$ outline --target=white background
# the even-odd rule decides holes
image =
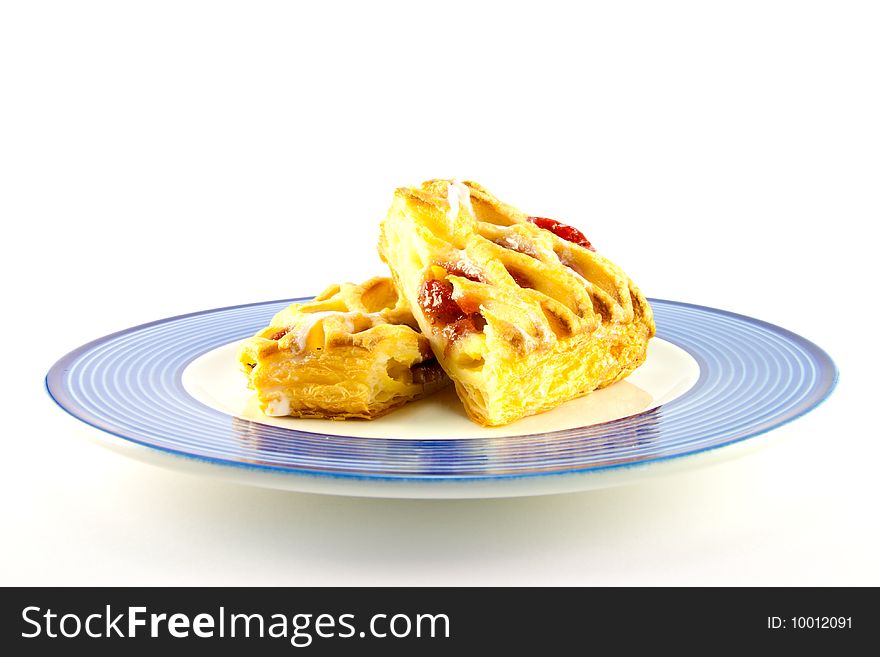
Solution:
[[[3,3],[0,15],[0,214],[2,218],[3,344],[0,584],[754,584],[781,585],[880,584],[878,512],[877,347],[877,223],[880,218],[880,22],[875,2],[610,3],[575,10],[574,2],[422,3],[37,2]],[[780,430],[776,446],[724,465],[617,489],[542,498],[475,501],[390,501],[293,494],[234,485],[133,462],[84,440],[86,429],[56,408],[43,390],[43,375],[57,358],[85,341],[138,323],[199,309],[315,293],[331,281],[360,279],[383,270],[375,251],[377,228],[396,186],[452,175],[477,180],[515,206],[580,226],[599,249],[626,269],[648,295],[714,306],[762,318],[800,333],[829,350],[842,372],[837,392],[821,408]]]

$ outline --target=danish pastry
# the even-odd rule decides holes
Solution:
[[[264,413],[271,416],[324,417],[335,419],[360,418],[371,419],[441,388],[449,382],[436,360],[427,339],[422,335],[405,301],[399,297],[390,278],[375,277],[361,285],[347,284],[331,286],[309,303],[293,304],[277,314],[268,326],[242,344],[238,357]]]
[[[522,417],[544,411],[622,379],[644,362],[648,342],[655,332],[652,309],[640,291],[621,269],[597,253],[581,231],[553,220],[530,216],[498,200],[476,183],[433,179],[416,188],[399,188],[381,228],[380,254],[390,267],[396,285],[446,373],[450,376],[470,418],[486,426],[503,425]]]

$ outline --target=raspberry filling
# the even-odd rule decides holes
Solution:
[[[518,270],[508,266],[507,270],[518,286],[522,288],[535,288],[531,281],[529,277],[524,273]]]
[[[596,251],[584,234],[577,229],[573,227],[551,219],[540,217],[528,217],[528,221],[541,228],[549,231],[563,239],[593,251]]]
[[[470,333],[482,331],[486,324],[485,320],[480,313],[474,313],[444,327],[442,332],[452,343],[461,337]]]
[[[462,305],[452,297],[453,287],[449,281],[433,279],[425,282],[419,294],[419,304],[432,325],[436,326],[443,325],[442,332],[450,341],[454,341],[468,333],[480,331],[485,327],[485,320],[478,311],[479,305],[462,298]]]
[[[282,329],[271,336],[270,340],[279,340],[285,336],[289,331],[289,329]]]
[[[462,309],[452,297],[453,287],[451,283],[445,280],[429,280],[424,283],[419,295],[419,303],[425,314],[433,324],[450,324],[459,320],[466,316]]]

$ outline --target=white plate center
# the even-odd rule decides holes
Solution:
[[[195,359],[183,372],[182,382],[187,392],[200,402],[229,415],[264,424],[314,433],[372,438],[421,439],[447,439],[518,436],[570,429],[611,421],[644,412],[669,402],[687,392],[699,379],[699,365],[686,351],[662,339],[654,338],[649,344],[647,361],[625,380],[539,415],[528,417],[503,427],[484,428],[468,420],[452,386],[428,398],[409,404],[378,419],[337,421],[265,416],[261,411],[243,373],[239,369],[238,354],[239,342],[223,345]]]

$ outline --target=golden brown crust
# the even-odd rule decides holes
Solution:
[[[345,284],[331,286],[308,303],[292,305],[278,313],[267,326],[241,345],[240,363],[264,413],[274,416],[341,419],[357,418],[372,419],[445,386],[449,381],[434,359],[427,339],[413,328],[417,325],[406,303],[401,300],[390,278],[375,277],[361,285]]]
[[[417,188],[399,188],[382,227],[380,254],[390,267],[396,284],[446,372],[450,375],[470,417],[483,425],[500,425],[547,409],[623,378],[644,361],[648,341],[655,333],[652,311],[644,296],[620,268],[595,252],[530,223],[528,215],[500,201],[476,183],[432,179]],[[450,325],[449,313],[440,318],[425,300],[445,286],[458,306],[462,320]]]

